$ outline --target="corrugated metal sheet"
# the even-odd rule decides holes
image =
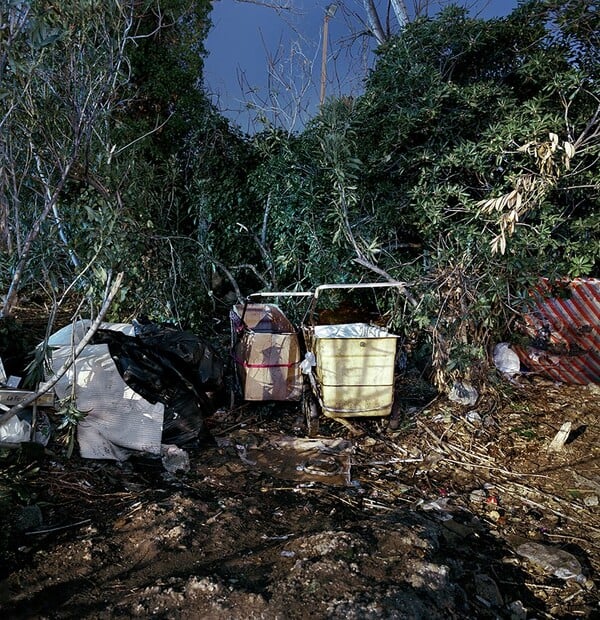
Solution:
[[[523,365],[532,372],[539,372],[554,380],[569,384],[577,384],[600,383],[600,279],[580,278],[558,284],[543,280],[533,295],[533,306],[524,316],[524,333],[530,340],[529,346],[517,345],[513,347]]]

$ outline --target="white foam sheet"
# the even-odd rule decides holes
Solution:
[[[49,347],[62,346],[67,346],[76,345],[82,340],[92,323],[90,319],[81,319],[65,326],[51,335],[48,340]],[[129,323],[100,323],[100,329],[110,329],[115,331],[119,331],[128,335],[134,335],[134,326]]]
[[[77,425],[77,436],[81,457],[95,459],[126,460],[133,450],[160,455],[164,410],[164,405],[160,403],[152,404],[131,389],[122,379],[110,355],[107,344],[87,346],[69,370],[59,381],[55,387],[56,396],[61,399],[69,397],[75,384],[76,405],[79,410],[88,412],[84,420]],[[53,351],[52,358],[53,371],[57,371],[72,354],[72,346],[60,346]]]

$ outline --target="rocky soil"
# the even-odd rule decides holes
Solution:
[[[347,426],[326,418],[321,424],[319,439],[308,440],[298,404],[245,404],[221,410],[209,422],[217,443],[189,451],[189,471],[167,472],[160,459],[137,457],[121,464],[64,457],[64,448],[50,444],[9,517],[2,520],[8,547],[0,567],[0,613],[3,618],[93,619],[108,618],[299,619],[600,618],[598,583],[600,567],[600,411],[598,386],[560,386],[534,378],[522,378],[516,385],[502,380],[485,392],[475,407],[460,406],[442,397],[425,398],[414,382],[399,386],[400,415],[394,419],[359,418]],[[549,444],[566,421],[572,427],[563,449],[549,452]]]

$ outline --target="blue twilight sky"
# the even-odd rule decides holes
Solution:
[[[284,130],[297,131],[317,112],[321,95],[323,36],[326,8],[333,4],[332,0],[214,0],[210,17],[213,24],[205,43],[208,53],[205,63],[204,76],[206,89],[221,112],[248,133],[263,129],[264,125],[255,119],[262,117]],[[338,0],[334,16],[328,20],[328,30],[325,75],[325,96],[360,95],[364,78],[373,63],[374,39],[365,35],[365,15],[362,0]],[[458,0],[456,4],[469,7],[472,15],[487,19],[506,15],[516,7],[518,0]],[[431,7],[450,4],[441,0],[430,0]],[[415,1],[407,0],[406,4],[410,15]],[[285,10],[271,8],[277,5],[291,7]],[[387,6],[387,0],[378,0],[381,7]]]

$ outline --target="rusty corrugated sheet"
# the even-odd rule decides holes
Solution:
[[[534,303],[532,307],[524,316],[524,331],[530,340],[529,346],[517,345],[513,347],[520,359],[521,363],[531,371],[541,373],[556,381],[572,384],[600,383],[600,279],[580,278],[558,284],[544,280],[533,294]]]

